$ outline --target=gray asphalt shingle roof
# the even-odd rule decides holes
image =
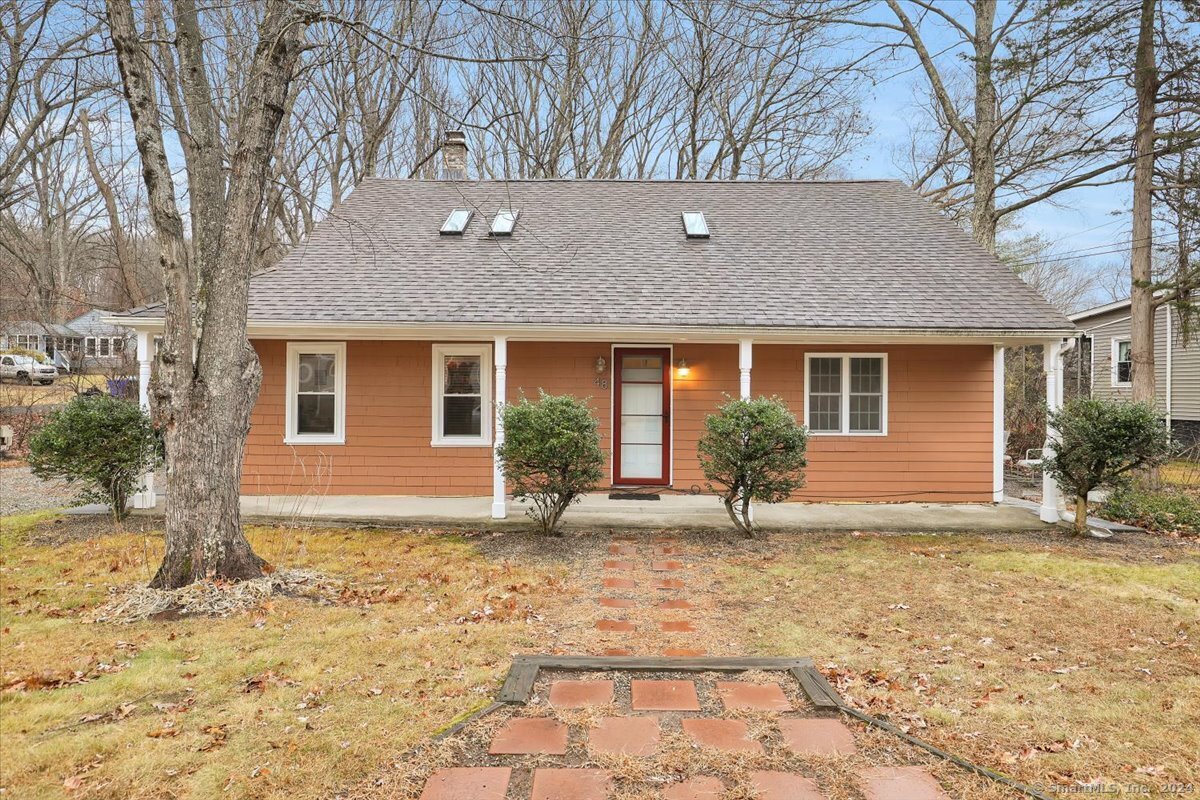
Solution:
[[[558,180],[452,182],[367,179],[314,232],[275,267],[252,278],[250,322],[447,323],[715,326],[1011,330],[1065,330],[1073,325],[1010,270],[903,184],[891,181],[801,182],[588,181]],[[521,210],[512,237],[488,237],[488,223],[500,206]],[[709,239],[685,239],[681,218],[682,211],[703,211],[712,235]],[[462,237],[438,233],[453,207],[474,207],[475,213]],[[154,307],[133,312],[134,316],[158,317],[162,311]]]

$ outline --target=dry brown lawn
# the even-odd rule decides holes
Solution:
[[[561,568],[522,565],[481,557],[466,538],[415,531],[253,529],[251,543],[270,561],[350,579],[347,591],[336,604],[322,605],[303,599],[273,598],[254,611],[223,619],[195,618],[121,625],[88,623],[90,615],[116,587],[147,581],[161,551],[161,536],[133,533],[98,535],[59,544],[28,544],[30,519],[8,518],[0,564],[2,587],[0,705],[0,786],[5,797],[147,798],[269,797],[324,798],[490,700],[515,651],[537,651],[547,635],[543,620],[574,597]],[[53,522],[41,521],[32,533],[35,540],[54,536]]]
[[[976,536],[776,536],[753,552],[730,558],[725,569],[727,595],[750,612],[742,639],[758,654],[811,654],[841,692],[866,710],[905,727],[914,735],[1031,784],[1141,786],[1169,796],[1172,783],[1200,791],[1200,551],[1192,544],[1143,537],[1106,542],[1075,541],[1058,532],[1044,535]]]
[[[110,533],[105,523],[44,517],[6,518],[0,542],[0,738],[0,788],[10,797],[133,798],[315,798],[399,783],[400,767],[431,735],[491,701],[515,652],[597,653],[617,645],[652,654],[667,646],[700,646],[716,654],[811,655],[849,699],[936,744],[1032,783],[1101,781],[1161,790],[1171,782],[1200,783],[1195,753],[1200,753],[1200,553],[1194,543],[1148,538],[1077,542],[1063,534],[990,536],[777,535],[748,542],[723,533],[679,534],[696,634],[660,634],[645,627],[623,636],[595,631],[596,619],[617,615],[594,604],[611,534],[605,530],[548,541],[526,533],[478,534],[420,530],[252,529],[252,544],[275,565],[313,570],[346,581],[346,591],[326,603],[278,597],[229,618],[174,619],[119,625],[89,621],[115,590],[148,581],[162,544],[157,532]],[[956,796],[978,798],[1010,796],[947,765],[936,773]],[[667,612],[640,610],[637,619],[666,619]]]

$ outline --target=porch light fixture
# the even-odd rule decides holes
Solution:
[[[685,378],[690,375],[690,368],[687,363],[686,359],[681,358],[678,363],[676,373],[678,377]]]
[[[445,235],[459,235],[463,234],[472,216],[472,210],[468,208],[454,208],[440,229],[440,234]]]
[[[511,235],[513,231],[520,212],[519,209],[501,208],[497,212],[492,221],[490,228],[490,232],[492,236]]]
[[[710,234],[703,212],[682,212],[682,219],[686,236],[688,238],[709,238]]]
[[[602,374],[606,371],[607,365],[606,359],[602,356],[596,358],[595,365],[595,370],[597,374]]]

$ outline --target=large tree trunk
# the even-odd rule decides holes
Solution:
[[[1134,164],[1131,263],[1131,332],[1132,392],[1134,401],[1154,403],[1155,398],[1154,307],[1152,263],[1152,185],[1154,169],[1155,116],[1158,79],[1155,61],[1154,32],[1155,0],[1142,0],[1138,41],[1135,62],[1135,86],[1137,109],[1135,136],[1136,160]]]
[[[971,145],[971,166],[973,189],[971,223],[974,238],[992,253],[996,251],[996,231],[997,225],[995,195],[996,187],[996,156],[995,145],[997,102],[993,74],[993,33],[996,11],[996,0],[978,0],[975,4],[975,94],[974,98],[975,118],[974,136]]]
[[[189,248],[177,204],[156,101],[155,70],[138,35],[131,0],[108,0],[108,17],[140,154],[160,255],[167,303],[164,334],[152,394],[156,419],[165,430],[167,453],[166,553],[151,586],[169,589],[207,578],[239,580],[261,576],[264,563],[252,550],[240,527],[239,496],[242,457],[252,408],[261,382],[261,367],[246,334],[249,276],[255,267],[269,166],[305,28],[288,2],[273,0],[266,5],[250,74],[242,91],[233,155],[225,178],[214,93],[204,77],[206,66],[199,16],[191,0],[176,0],[174,44],[179,58],[183,101],[188,110],[186,163],[193,236]]]

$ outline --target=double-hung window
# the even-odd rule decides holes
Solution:
[[[345,342],[289,342],[287,349],[287,402],[285,418],[286,429],[285,442],[291,444],[343,444],[345,440],[346,358]]]
[[[811,433],[819,435],[887,435],[887,356],[882,354],[836,354],[814,353],[806,356],[805,423]]]
[[[1112,376],[1112,387],[1131,385],[1132,372],[1131,339],[1118,340],[1114,339],[1112,343],[1112,361],[1113,365]]]
[[[433,421],[432,444],[436,446],[462,446],[487,445],[491,443],[492,374],[491,351],[488,345],[447,345],[433,346]]]

